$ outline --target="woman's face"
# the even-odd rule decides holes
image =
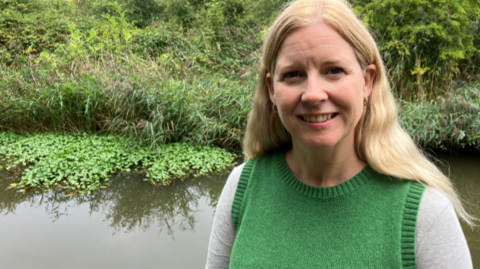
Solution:
[[[296,30],[286,36],[278,52],[275,74],[267,73],[267,83],[271,101],[276,104],[280,118],[285,127],[292,137],[293,147],[301,150],[320,149],[337,149],[341,151],[349,151],[354,150],[354,129],[362,115],[365,97],[370,95],[376,70],[374,64],[362,69],[355,56],[354,50],[335,29],[324,23],[317,23]]]

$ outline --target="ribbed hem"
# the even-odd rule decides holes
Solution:
[[[403,214],[401,233],[401,246],[402,262],[403,268],[416,268],[416,255],[415,242],[416,228],[417,216],[421,200],[425,187],[421,184],[416,182],[412,182],[409,191],[408,191]]]
[[[379,174],[368,165],[359,173],[350,179],[338,185],[330,187],[317,187],[306,184],[296,178],[291,172],[287,165],[285,158],[285,152],[281,153],[277,153],[274,158],[278,170],[281,177],[289,187],[302,194],[308,197],[318,199],[330,199],[344,196],[356,191],[377,175]]]
[[[247,161],[244,166],[241,173],[238,183],[233,202],[231,212],[234,223],[237,229],[239,226],[241,221],[240,216],[243,201],[246,190],[250,176],[254,166],[255,158],[254,158]]]

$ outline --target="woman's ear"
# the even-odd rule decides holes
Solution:
[[[266,77],[266,82],[269,93],[269,95],[270,99],[273,104],[276,104],[274,92],[273,82],[273,78],[271,74],[272,73],[267,72]]]
[[[364,79],[365,85],[363,90],[364,92],[364,97],[369,97],[372,91],[373,87],[373,83],[377,72],[376,67],[374,64],[371,64],[366,66],[363,73],[364,73]]]

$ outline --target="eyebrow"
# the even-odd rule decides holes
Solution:
[[[292,69],[297,68],[303,64],[299,64],[294,61],[291,61],[287,63],[282,65],[277,62],[277,69],[279,68],[288,69]],[[332,60],[328,60],[321,63],[323,65],[340,65],[342,61],[338,59],[334,59]]]
[[[336,65],[341,63],[341,60],[334,59],[336,60],[332,60],[321,63],[323,64],[332,65]]]

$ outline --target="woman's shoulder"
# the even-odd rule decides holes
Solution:
[[[452,203],[448,197],[439,191],[427,186],[424,192],[417,217],[416,244],[417,268],[473,268],[469,249],[461,226]]]
[[[428,209],[429,212],[433,214],[437,214],[444,210],[448,207],[453,205],[449,198],[444,194],[438,190],[435,189],[427,186],[422,197],[421,207]]]
[[[227,180],[227,181],[226,185],[227,184],[233,185],[232,184],[236,186],[237,185],[243,169],[246,163],[246,162],[243,163],[235,167],[234,168],[230,174]]]
[[[453,208],[453,204],[447,196],[441,192],[431,187],[426,187],[424,192],[420,203],[419,210],[417,218],[417,240],[421,240],[424,236],[430,229],[435,221],[439,219],[442,214],[449,214],[454,221],[458,221],[458,219]]]
[[[283,152],[279,151],[275,151],[277,152],[268,153],[257,156],[251,158],[245,162],[235,167],[230,174],[225,185],[225,188],[231,199],[233,199],[244,168],[246,173],[244,175],[248,177],[248,173],[250,173],[255,165],[255,163],[262,162],[267,162],[271,164],[273,162],[282,156]],[[243,186],[246,187],[246,182],[243,180]],[[262,166],[265,167],[265,165]]]
[[[245,165],[245,163],[242,163],[234,168],[230,174],[224,187],[225,196],[225,200],[232,201],[233,201],[236,191],[238,184],[243,168]]]

